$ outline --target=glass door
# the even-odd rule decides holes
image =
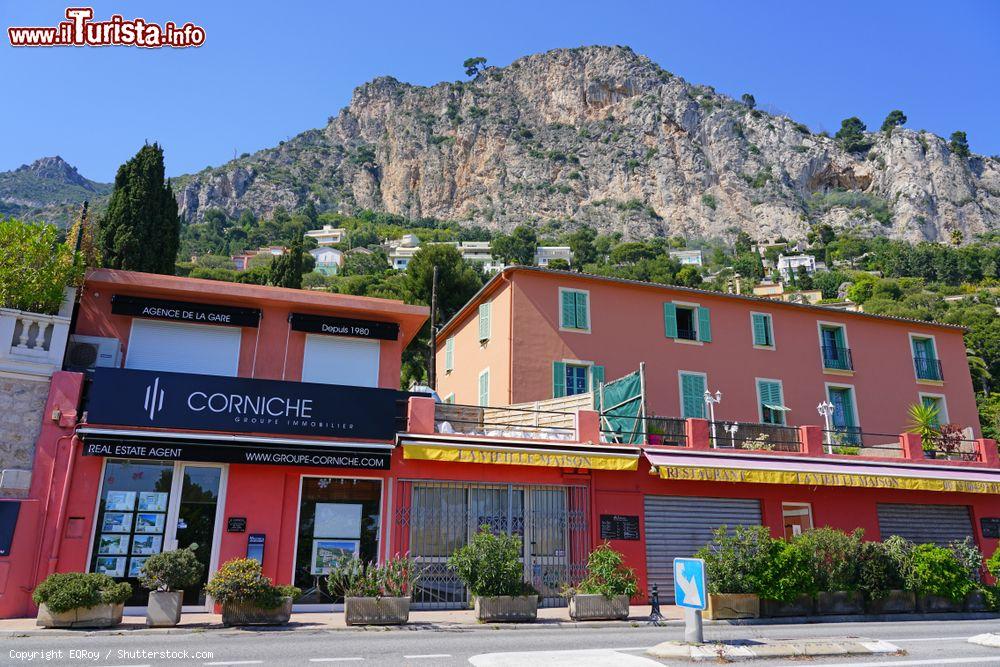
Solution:
[[[187,607],[205,608],[206,602],[204,589],[214,564],[215,544],[221,506],[220,499],[223,488],[224,466],[208,464],[189,464],[181,463],[174,479],[171,508],[168,514],[166,543],[173,549],[189,548],[193,545],[196,555],[203,566],[202,576],[198,585],[185,590],[183,604]]]

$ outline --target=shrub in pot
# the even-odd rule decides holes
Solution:
[[[757,618],[760,612],[759,593],[767,576],[768,559],[774,545],[767,528],[762,526],[738,526],[731,533],[726,526],[721,526],[714,531],[712,540],[694,555],[705,560],[708,595],[706,617],[712,619]]]
[[[132,587],[126,582],[117,582],[107,575],[95,573],[56,573],[49,576],[36,587],[31,597],[39,607],[37,623],[41,627],[55,628],[111,627],[121,622],[125,602],[132,594]]]
[[[448,561],[448,566],[466,586],[473,597],[477,620],[484,622],[515,622],[532,621],[537,618],[538,593],[523,580],[523,566],[519,559],[522,553],[522,542],[516,535],[494,534],[488,525],[483,525],[468,543],[454,552]]]
[[[813,562],[815,583],[817,590],[817,611],[821,614],[858,614],[863,612],[863,597],[858,588],[858,552],[860,548],[863,531],[859,529],[849,533],[827,527],[806,531],[794,539],[800,547],[808,553]]]
[[[409,556],[394,556],[382,565],[364,562],[357,558],[342,558],[328,576],[327,586],[331,596],[344,598],[345,610],[345,621],[347,625],[382,625],[405,624],[408,620],[412,591],[418,577],[417,565]]]
[[[195,555],[196,545],[190,545],[188,548],[163,552],[150,556],[142,566],[139,577],[140,584],[150,591],[147,607],[146,624],[151,627],[166,627],[178,625],[180,619],[184,590],[199,583],[204,568]]]
[[[624,564],[624,556],[606,542],[588,554],[587,575],[576,588],[568,590],[569,600],[569,616],[575,620],[624,620],[629,616],[629,599],[637,593],[637,583],[634,571]]]
[[[964,605],[966,611],[975,612],[986,611],[990,609],[990,601],[983,585],[983,572],[984,558],[973,538],[967,537],[963,540],[950,542],[948,547],[962,565],[974,587],[967,593]]]
[[[961,611],[967,594],[973,589],[974,585],[965,568],[950,549],[928,544],[922,544],[913,549],[911,569],[909,573],[908,585],[917,595],[918,608],[923,612]]]
[[[906,590],[906,585],[903,560],[895,556],[890,543],[876,542],[863,542],[858,551],[858,588],[865,597],[868,612],[875,614],[908,613],[915,610],[915,597],[912,591]],[[896,537],[896,549],[896,553],[909,553],[913,545],[905,546],[898,543],[902,538]]]
[[[222,621],[225,626],[242,625],[277,625],[287,623],[290,617],[293,599],[302,592],[294,586],[274,586],[269,578],[262,575],[260,562],[252,559],[241,558],[228,561],[212,577],[205,589],[222,607]]]
[[[761,615],[767,617],[808,616],[815,612],[814,596],[816,591],[813,563],[811,556],[799,543],[780,540],[772,540],[769,557],[769,564],[763,569],[759,588]]]

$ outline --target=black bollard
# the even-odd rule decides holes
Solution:
[[[658,586],[655,582],[652,586],[652,590],[650,599],[651,609],[651,613],[649,619],[649,623],[658,625],[660,621],[665,620],[660,609],[660,604],[658,592]]]

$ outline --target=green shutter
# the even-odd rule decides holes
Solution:
[[[784,407],[781,385],[779,382],[764,380],[758,380],[758,390],[760,401],[763,406],[771,406]],[[771,416],[772,418],[770,423],[781,424],[785,423],[784,415],[783,411],[777,410],[771,410]],[[764,415],[763,409],[761,414]]]
[[[711,342],[712,338],[711,332],[710,313],[709,309],[704,307],[699,307],[697,310],[698,324],[698,337],[700,341],[707,342]]]
[[[769,327],[769,317],[764,314],[754,313],[752,316],[752,328],[754,345],[763,346],[769,346],[772,344],[768,333]]]
[[[605,381],[605,372],[603,366],[595,365],[591,367],[590,390],[596,392],[598,389],[599,385]]]
[[[487,371],[479,375],[479,406],[488,406],[489,400],[489,372]]]
[[[564,328],[575,328],[575,322],[576,314],[574,293],[566,291],[560,291],[561,325]]]
[[[682,418],[705,418],[705,411],[704,395],[706,388],[705,381],[705,377],[700,375],[681,373],[681,388]]]
[[[669,303],[664,303],[664,315],[665,337],[674,339],[677,338],[678,333],[677,326],[676,308],[675,304],[667,302]]]
[[[841,408],[845,427],[856,427],[858,426],[854,412],[852,397],[852,390],[847,388],[830,388],[830,401]]]
[[[842,349],[846,349],[844,328],[839,326],[834,329],[834,337],[836,342],[836,346]]]
[[[562,362],[553,362],[553,398],[558,398],[566,396],[566,364]]]
[[[934,426],[940,426],[942,402],[940,398],[928,396],[924,396],[920,398],[922,403],[925,407],[933,408],[938,411],[934,421]]]
[[[445,359],[445,371],[451,371],[454,367],[454,337],[450,337],[446,340]]]
[[[935,360],[934,347],[931,339],[927,338],[915,338],[911,341],[913,342],[913,350],[915,358],[921,358],[929,360]]]
[[[490,339],[490,329],[491,303],[487,302],[479,306],[479,338],[481,341]]]
[[[576,328],[580,329],[584,329],[588,328],[588,296],[586,293],[578,292],[575,295],[575,302]]]

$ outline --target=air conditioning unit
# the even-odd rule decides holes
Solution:
[[[120,367],[122,348],[120,341],[116,338],[73,335],[70,336],[64,363],[66,370],[83,371],[99,367]]]

